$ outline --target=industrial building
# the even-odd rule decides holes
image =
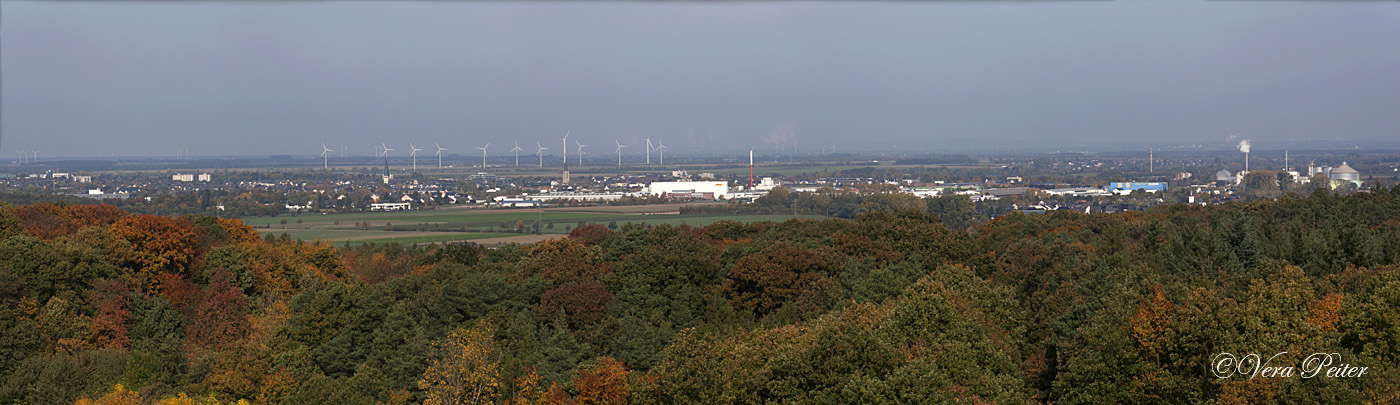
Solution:
[[[370,206],[372,211],[402,211],[411,210],[411,203],[405,202],[399,203],[372,203]]]
[[[496,204],[501,207],[523,208],[530,207],[540,207],[544,205],[543,201],[537,200],[515,199],[498,199]]]
[[[654,182],[643,189],[642,193],[656,196],[672,198],[728,199],[730,191],[728,181],[692,182]]]
[[[1044,190],[1047,194],[1055,196],[1061,196],[1065,195],[1078,197],[1091,196],[1104,196],[1109,195],[1109,192],[1103,189],[1088,187],[1073,187],[1069,188],[1059,188]]]
[[[1149,192],[1162,192],[1168,189],[1168,182],[1111,182],[1108,189],[1116,193],[1129,193],[1136,190],[1143,190]]]
[[[753,185],[752,189],[757,190],[768,191],[773,189],[782,185],[781,183],[776,181],[771,177],[763,177],[757,184]]]
[[[1235,183],[1235,177],[1232,173],[1227,170],[1220,170],[1215,174],[1216,182],[1216,186],[1226,186]]]
[[[903,190],[906,192],[922,198],[925,197],[934,197],[938,196],[942,193],[942,189],[938,187],[911,187]]]
[[[207,182],[211,181],[211,175],[207,173],[202,173],[197,176],[193,174],[176,174],[172,175],[172,181],[189,182],[193,182],[197,180],[203,182]]]
[[[624,195],[623,193],[593,192],[556,192],[554,193],[547,193],[531,195],[526,195],[530,198],[542,201],[559,200],[596,201],[612,201],[621,199]]]
[[[1335,187],[1346,182],[1350,182],[1359,187],[1361,186],[1362,182],[1360,178],[1359,172],[1352,168],[1344,161],[1339,167],[1332,168],[1328,176],[1331,181],[1333,187]]]
[[[730,199],[733,200],[746,201],[751,202],[767,194],[767,191],[738,191],[740,192],[730,193]]]
[[[1031,189],[1027,187],[1008,187],[1006,188],[990,188],[982,190],[983,194],[987,195],[1000,197],[1003,196],[1022,195],[1028,192]]]

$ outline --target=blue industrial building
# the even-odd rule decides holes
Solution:
[[[1111,182],[1109,188],[1111,191],[1122,191],[1129,192],[1140,189],[1150,192],[1165,192],[1168,188],[1168,182]]]

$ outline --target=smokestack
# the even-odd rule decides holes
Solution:
[[[1251,147],[1251,143],[1249,139],[1245,139],[1240,141],[1237,147],[1241,152],[1245,154],[1245,172],[1248,172],[1248,165],[1249,155]]]
[[[1154,172],[1154,165],[1155,161],[1153,155],[1153,150],[1151,147],[1149,150],[1149,171],[1150,173]]]
[[[750,149],[749,154],[750,165],[749,188],[752,189],[753,187],[753,174],[754,170],[753,155],[753,151],[754,150]]]

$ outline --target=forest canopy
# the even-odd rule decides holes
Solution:
[[[585,226],[560,239],[488,250],[471,244],[335,246],[261,236],[239,221],[199,215],[167,217],[126,213],[109,205],[33,204],[0,208],[0,403],[316,404],[491,403],[937,403],[963,401],[1005,403],[1400,402],[1400,190],[1381,188],[1345,197],[1326,193],[1212,206],[1168,205],[1124,214],[1012,213],[968,228],[965,218],[939,218],[956,210],[907,209],[902,200],[853,208],[854,219],[744,223],[723,221],[707,226]],[[1347,364],[1368,367],[1367,375],[1351,378],[1217,378],[1208,367],[1217,353],[1276,355],[1276,365],[1298,365],[1310,353],[1336,353]]]

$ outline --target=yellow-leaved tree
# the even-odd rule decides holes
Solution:
[[[73,405],[136,405],[141,403],[141,399],[139,394],[126,388],[121,384],[116,384],[112,391],[105,395],[96,399],[80,399]]]
[[[481,322],[469,329],[458,328],[443,340],[436,343],[430,365],[416,385],[426,393],[424,405],[494,403],[500,386],[500,351],[493,340],[494,327],[487,322]]]
[[[248,401],[242,399],[232,402],[224,402],[219,400],[211,394],[205,397],[191,397],[184,393],[180,393],[176,396],[168,397],[155,402],[155,405],[251,405]]]

